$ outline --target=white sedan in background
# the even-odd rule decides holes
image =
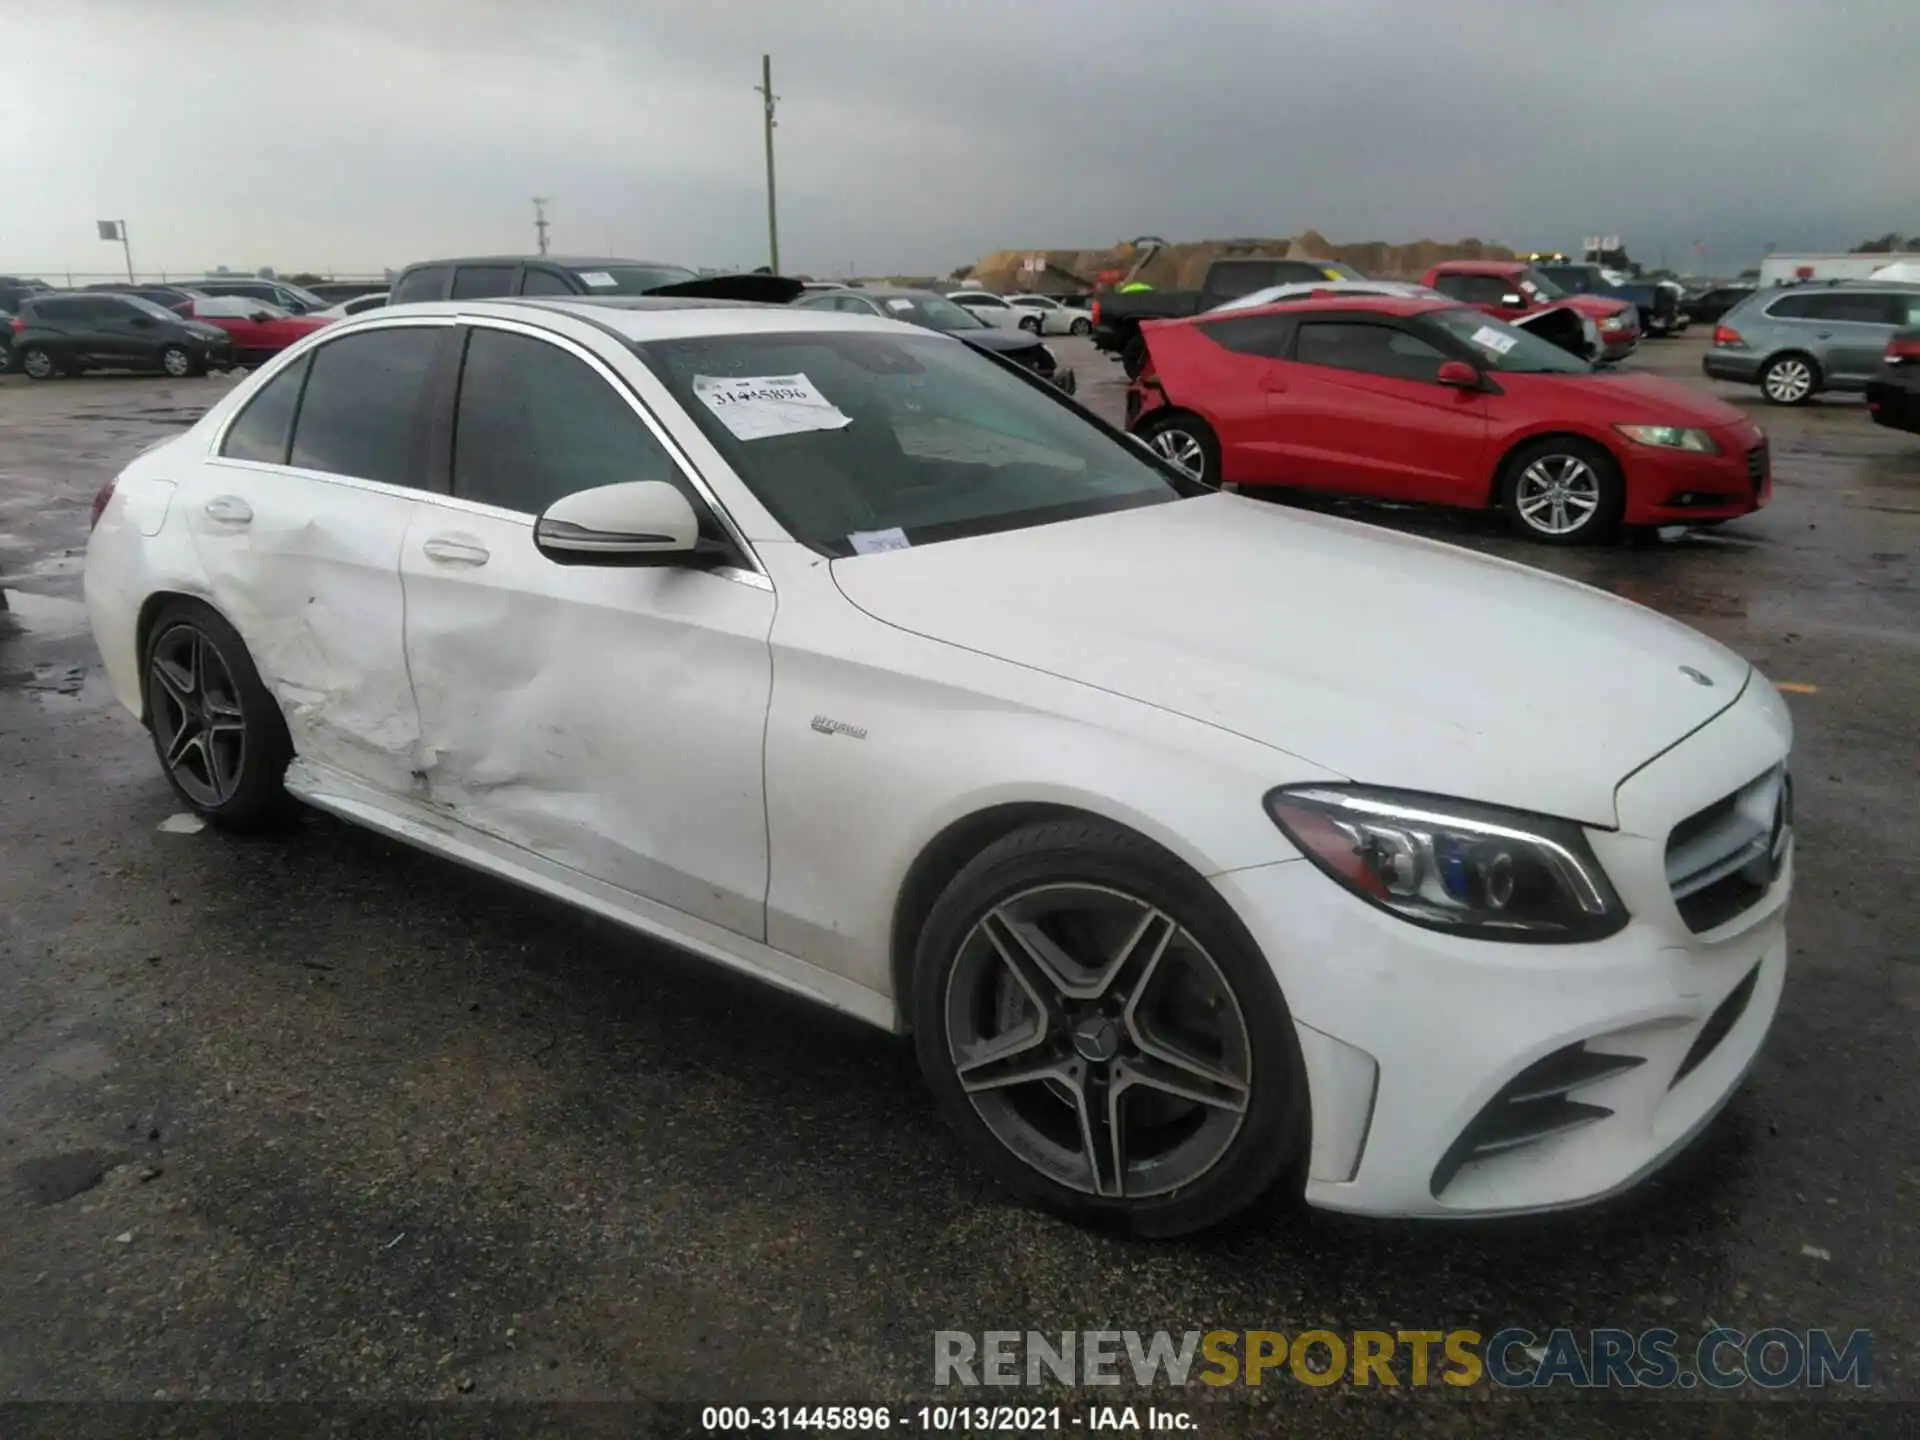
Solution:
[[[967,308],[982,322],[998,328],[1014,329],[1022,328],[1021,321],[1031,313],[1000,296],[981,290],[964,289],[947,293],[947,298]]]
[[[1760,1048],[1782,994],[1792,857],[1788,713],[1773,686],[1738,655],[1694,630],[1596,590],[1439,543],[1200,488],[1047,386],[947,336],[874,318],[786,309],[553,299],[405,305],[327,326],[238,385],[188,431],[135,459],[98,499],[84,591],[113,692],[144,724],[179,799],[219,826],[261,825],[296,799],[914,1038],[923,1075],[970,1156],[1041,1206],[1156,1236],[1200,1229],[1280,1190],[1334,1210],[1457,1217],[1565,1207],[1629,1186],[1683,1147],[1733,1093]]]
[[[1030,312],[1018,320],[1021,327],[1036,334],[1085,336],[1091,333],[1092,324],[1089,312],[1082,309],[1069,308],[1055,298],[1035,295],[1015,295],[1005,297],[1014,308]]]
[[[1293,282],[1267,287],[1229,300],[1212,308],[1211,313],[1255,308],[1320,295],[1360,297],[1389,297],[1438,300],[1448,298],[1422,285],[1407,282],[1360,280],[1330,280],[1322,282]]]

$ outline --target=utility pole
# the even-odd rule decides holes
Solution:
[[[536,228],[539,254],[544,255],[548,254],[548,222],[545,216],[545,208],[549,201],[542,197],[534,197],[532,201],[536,211]]]
[[[763,54],[763,83],[754,89],[763,97],[765,121],[765,140],[770,261],[770,268],[777,275],[780,271],[777,226],[774,147],[775,111],[778,98],[772,89],[770,56]]]

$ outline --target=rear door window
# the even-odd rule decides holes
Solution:
[[[439,327],[379,328],[322,345],[311,357],[311,369],[294,429],[290,461],[296,467],[401,486],[421,488],[426,471],[425,409],[440,331]]]
[[[1784,319],[1801,319],[1824,318],[1817,307],[1827,296],[1815,294],[1794,294],[1785,296],[1773,302],[1767,312],[1770,317]]]
[[[275,377],[250,400],[227,430],[219,453],[228,458],[280,465],[286,464],[294,417],[311,358],[306,357]]]
[[[501,266],[461,266],[455,273],[451,293],[451,299],[482,299],[512,295],[516,265]]]
[[[408,272],[402,277],[390,295],[389,304],[400,304],[440,300],[444,298],[449,274],[449,267],[431,266]]]

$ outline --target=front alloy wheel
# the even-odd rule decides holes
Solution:
[[[954,877],[931,910],[916,941],[910,1010],[920,1065],[946,1117],[971,1155],[1017,1194],[1079,1221],[1117,1221],[1139,1235],[1166,1236],[1201,1230],[1241,1210],[1282,1182],[1296,1198],[1304,1182],[1308,1137],[1307,1084],[1293,1024],[1271,967],[1217,891],[1163,849],[1133,832],[1085,816],[1036,822],[989,845]]]
[[[1522,470],[1513,501],[1518,515],[1532,530],[1557,539],[1571,538],[1591,522],[1600,505],[1600,482],[1594,467],[1582,458],[1569,454],[1545,455]]]
[[[1194,480],[1206,481],[1205,464],[1205,451],[1199,439],[1191,432],[1176,425],[1156,430],[1149,442],[1154,452]]]
[[[1251,1040],[1233,991],[1215,962],[1183,927],[1137,895],[1067,883],[1037,888],[1003,901],[978,922],[949,977],[946,1011],[947,1041],[956,1076],[981,1120],[1011,1153],[1054,1182],[1086,1194],[1117,1200],[1163,1195],[1200,1179],[1225,1156],[1243,1124],[1251,1089]]]
[[[161,366],[165,374],[172,378],[186,378],[194,372],[194,360],[187,350],[180,346],[167,346],[160,356]]]
[[[1769,402],[1781,405],[1797,405],[1807,402],[1814,390],[1815,378],[1811,363],[1797,356],[1788,356],[1774,361],[1767,368],[1762,378],[1762,389]]]

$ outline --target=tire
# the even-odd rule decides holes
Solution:
[[[1573,436],[1550,437],[1519,448],[1508,460],[1502,472],[1500,502],[1513,529],[1526,538],[1543,543],[1565,545],[1602,542],[1616,535],[1624,508],[1625,486],[1617,463],[1600,445]]]
[[[1153,414],[1137,428],[1136,433],[1162,458],[1194,479],[1217,488],[1220,484],[1220,452],[1217,438],[1209,425],[1198,416],[1184,410],[1164,410]]]
[[[255,829],[280,820],[292,809],[282,781],[293,751],[282,713],[264,686],[240,636],[224,618],[198,601],[178,601],[167,604],[151,625],[142,658],[142,683],[149,731],[166,777],[180,799],[208,822],[232,830]]]
[[[1043,321],[1038,317],[1023,317],[1018,320],[1018,328],[1036,336],[1041,334]]]
[[[205,364],[181,345],[169,345],[162,350],[158,358],[162,371],[170,378],[186,378],[205,374]]]
[[[1821,388],[1822,378],[1818,363],[1809,356],[1795,352],[1773,357],[1763,368],[1759,377],[1760,389],[1769,403],[1785,406],[1794,406],[1807,404]]]
[[[917,940],[911,1001],[918,1061],[944,1115],[973,1159],[1022,1198],[1078,1222],[1117,1225],[1139,1236],[1174,1236],[1204,1229],[1244,1210],[1282,1183],[1296,1200],[1304,1183],[1310,1130],[1307,1082],[1290,1013],[1265,960],[1218,893],[1172,856],[1136,834],[1096,819],[1036,823],[989,846],[956,876],[934,906]],[[1058,943],[1032,952],[1021,943],[1044,921]],[[1079,1121],[1081,1114],[1119,1119],[1118,1128]],[[1086,967],[1054,968],[1075,949]],[[1063,995],[1048,977],[1065,976],[1073,993]]]
[[[1070,334],[1075,337],[1084,338],[1090,336],[1092,329],[1090,320],[1083,318],[1076,318],[1070,323]]]
[[[32,380],[47,380],[57,377],[62,368],[50,352],[40,346],[29,346],[19,352],[20,369]]]
[[[0,342],[0,375],[10,373],[14,367],[11,346]]]

